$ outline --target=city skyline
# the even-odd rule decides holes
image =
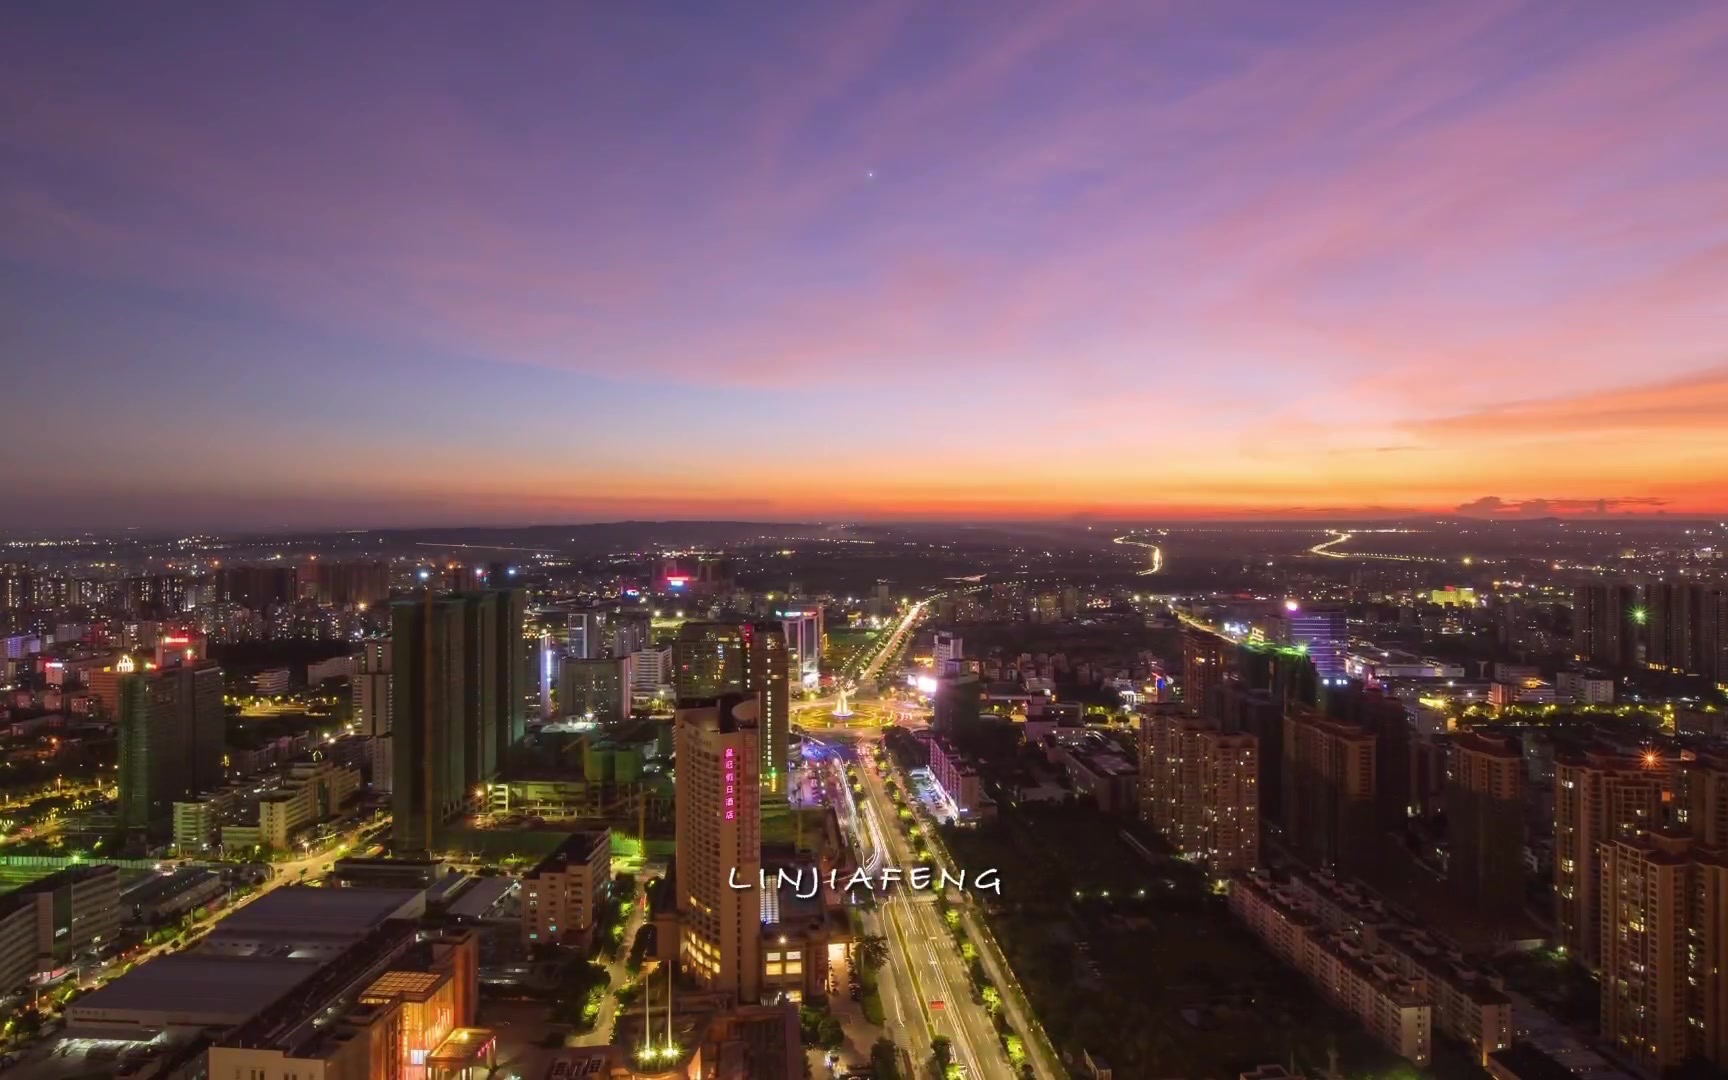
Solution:
[[[1411,514],[1718,514],[1728,511],[1728,359],[1715,336],[1728,286],[1728,154],[1714,134],[1728,107],[1728,10],[1716,5],[1326,4],[923,5],[523,6],[506,15],[450,3],[176,12],[115,7],[98,20],[41,4],[0,15],[0,169],[0,355],[11,405],[1,444],[31,463],[0,478],[9,529],[342,528],[679,518],[774,520],[1353,517]]]

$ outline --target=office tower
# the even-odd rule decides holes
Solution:
[[[1642,610],[1638,586],[1623,583],[1597,582],[1575,588],[1572,618],[1573,655],[1577,660],[1613,667],[1630,667],[1638,660],[1638,619]]]
[[[1226,676],[1228,661],[1232,648],[1229,642],[1219,635],[1190,627],[1183,631],[1183,703],[1191,714],[1202,719],[1216,719],[1222,710],[1219,698]]]
[[[787,648],[781,624],[770,622],[719,623],[715,622],[688,622],[682,625],[674,648],[675,690],[678,700],[714,698],[727,693],[760,693],[762,700],[759,740],[761,759],[758,772],[766,784],[776,789],[784,782],[789,764],[789,700]]]
[[[119,814],[123,829],[153,830],[169,821],[173,803],[222,786],[225,720],[221,669],[212,662],[191,663],[158,670],[140,670],[131,657],[123,657],[116,667],[116,724],[118,732]]]
[[[816,604],[792,606],[776,612],[781,624],[788,656],[787,665],[793,682],[807,689],[816,687],[819,682],[824,637],[822,608]]]
[[[1341,609],[1301,607],[1291,602],[1286,605],[1285,625],[1289,643],[1305,653],[1313,664],[1322,685],[1341,684],[1346,680],[1345,655],[1348,645],[1348,632],[1345,612]]]
[[[1376,737],[1370,732],[1302,708],[1284,717],[1283,827],[1288,844],[1304,859],[1318,867],[1351,872],[1374,859],[1379,839],[1376,800]]]
[[[1221,876],[1254,868],[1259,862],[1259,745],[1252,735],[1223,732],[1213,723],[1175,714],[1142,716],[1140,740],[1141,815],[1180,852]]]
[[[602,722],[617,721],[630,716],[629,659],[579,659],[567,657],[561,661],[557,695],[560,715],[588,718]]]
[[[960,662],[964,656],[964,647],[962,637],[950,631],[937,631],[934,635],[933,651],[934,655],[934,670],[937,676],[953,674],[960,670]]]
[[[734,993],[740,1002],[755,1002],[760,996],[760,942],[763,901],[757,883],[761,866],[760,779],[760,696],[730,694],[707,700],[681,701],[674,720],[676,755],[674,874],[680,921],[679,958],[686,972],[709,988]]]
[[[1524,838],[1526,768],[1518,741],[1468,732],[1454,739],[1452,767],[1446,790],[1447,823],[1450,849],[1448,875],[1457,894],[1486,912],[1515,914],[1523,907],[1525,892]]]
[[[1700,669],[1699,631],[1705,590],[1702,586],[1674,581],[1650,583],[1646,588],[1646,647],[1645,660],[1648,667],[1678,673],[1697,673]]]
[[[607,633],[607,612],[599,608],[569,613],[566,622],[567,639],[566,655],[579,660],[595,659],[607,655],[610,643]],[[631,650],[611,654],[617,656],[628,655]]]
[[[1598,846],[1622,840],[1641,840],[1662,821],[1664,795],[1672,791],[1669,765],[1652,754],[1641,758],[1598,752],[1557,757],[1555,768],[1555,888],[1560,944],[1585,963],[1594,966],[1599,960],[1602,919]]]
[[[392,606],[391,675],[394,838],[399,855],[432,851],[439,827],[460,811],[472,790],[494,777],[508,752],[520,739],[525,726],[524,597],[520,591],[500,589],[402,600]]]

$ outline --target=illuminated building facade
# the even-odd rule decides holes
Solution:
[[[557,688],[557,713],[567,716],[587,717],[601,722],[622,720],[629,717],[631,705],[630,659],[583,659],[565,657],[560,661]],[[655,676],[656,689],[660,684],[660,676]]]
[[[1229,641],[1217,634],[1190,627],[1183,631],[1183,669],[1182,700],[1189,713],[1198,718],[1209,720],[1218,718],[1221,708],[1220,696],[1225,683],[1229,658],[1233,648]]]
[[[1347,680],[1346,657],[1349,642],[1346,615],[1342,609],[1294,607],[1287,606],[1285,617],[1285,635],[1289,644],[1305,652],[1313,665],[1322,685],[1341,684]]]
[[[586,945],[602,906],[611,895],[611,835],[607,829],[574,833],[522,876],[522,939],[527,946],[571,944]]]
[[[1598,854],[1600,846],[1621,841],[1640,841],[1663,822],[1664,805],[1671,796],[1671,776],[1667,763],[1652,754],[1643,758],[1593,752],[1582,755],[1557,758],[1555,768],[1555,889],[1560,945],[1591,967],[1599,961],[1603,921]]]
[[[818,604],[805,607],[782,610],[777,613],[781,623],[787,655],[787,666],[791,677],[802,687],[808,689],[818,685],[824,638],[822,609]]]
[[[1176,714],[1160,714],[1141,717],[1140,746],[1141,816],[1183,854],[1198,861],[1214,874],[1225,875],[1258,866],[1260,831],[1259,752],[1257,740],[1250,734],[1221,732],[1215,724]]]
[[[681,701],[675,716],[676,770],[675,884],[680,921],[679,958],[685,970],[707,987],[733,992],[740,1002],[755,1002],[760,997],[762,903],[757,883],[761,864],[760,783],[760,700],[757,694],[732,694],[704,701]],[[748,887],[731,888],[733,880]]]
[[[775,622],[688,622],[681,626],[674,650],[674,685],[678,700],[704,700],[728,694],[759,694],[762,706],[759,735],[759,774],[764,784],[777,791],[783,785],[789,765],[789,713],[788,652],[783,627]]]

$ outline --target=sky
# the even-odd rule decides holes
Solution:
[[[349,3],[302,0],[287,5],[10,4],[0,11],[0,523],[16,529],[345,527],[662,518],[1310,517],[1466,511],[1472,513],[1728,513],[1728,6],[1715,0],[1516,2],[943,2]]]

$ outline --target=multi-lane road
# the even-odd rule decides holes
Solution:
[[[912,1051],[916,1060],[929,1060],[933,1038],[941,1036],[950,1040],[954,1061],[964,1066],[971,1077],[1013,1079],[1015,1073],[1000,1045],[990,1013],[973,1001],[968,969],[929,891],[913,892],[903,888],[881,894],[875,921],[889,945],[891,988],[885,986],[884,1007],[900,1041]],[[884,845],[883,863],[906,870],[917,864],[910,844],[894,819],[895,809],[867,753],[857,770],[866,794],[860,812],[872,841]]]

